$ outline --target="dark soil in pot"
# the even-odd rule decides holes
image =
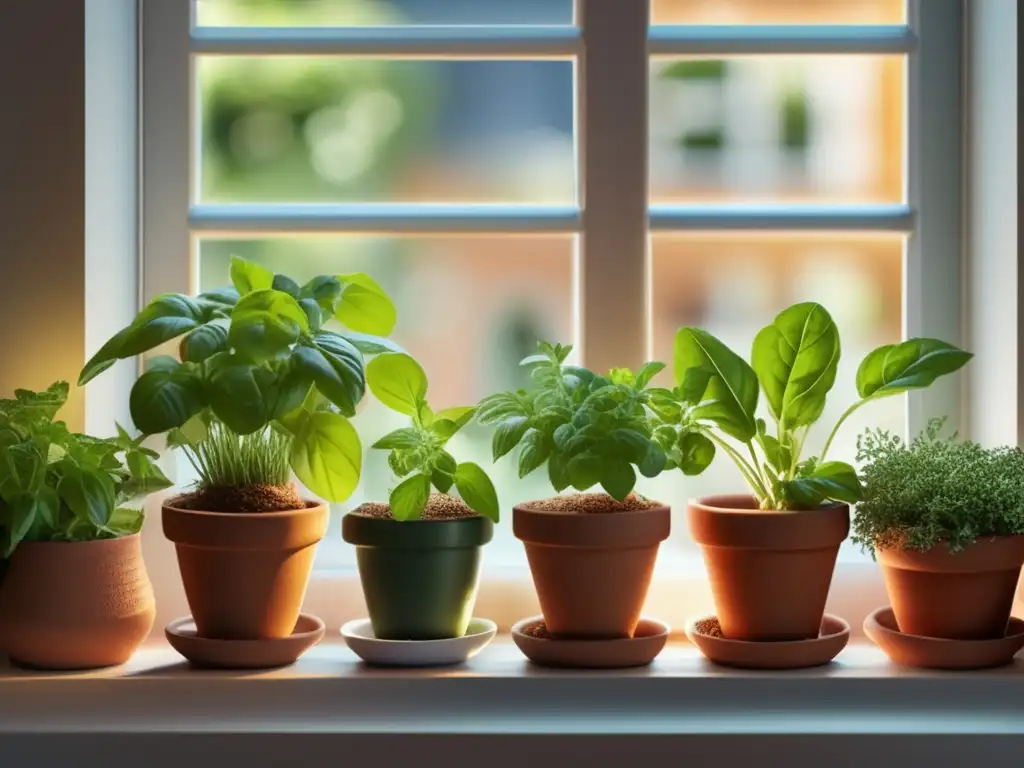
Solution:
[[[688,519],[692,536],[701,547],[710,580],[718,618],[724,637],[732,640],[755,641],[788,641],[818,638],[838,550],[850,530],[849,505],[835,504],[808,511],[760,511],[753,497],[746,495],[723,495],[703,498],[688,504]]]
[[[236,493],[191,494],[169,500],[162,509],[163,533],[175,544],[183,584],[198,634],[204,638],[234,640],[284,638],[290,636],[296,625],[312,566],[316,545],[325,535],[329,517],[328,506],[319,503],[299,501],[298,507],[283,510],[251,512],[223,511],[230,499],[255,501],[266,497],[266,486],[255,486],[248,489],[231,489]],[[203,499],[222,502],[220,510],[196,509]],[[291,498],[282,490],[278,498]]]
[[[547,630],[553,638],[632,638],[636,629],[650,584],[660,542],[668,537],[670,529],[670,508],[632,493],[623,503],[601,492],[566,495],[519,505],[513,509],[513,531],[523,541]]]
[[[433,640],[463,636],[472,617],[479,578],[482,548],[493,536],[493,522],[478,515],[460,500],[446,495],[432,494],[420,520],[395,521],[387,504],[365,504],[345,515],[342,521],[342,534],[345,541],[355,545],[362,586],[375,636],[381,640]]]
[[[880,548],[876,551],[899,630],[904,633],[933,638],[968,640],[985,640],[1003,637],[1007,628],[1024,557],[1024,536],[1003,536],[977,540],[958,553],[950,553],[945,543],[923,552],[893,547]]]

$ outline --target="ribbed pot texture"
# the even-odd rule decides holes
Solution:
[[[692,536],[701,547],[710,582],[722,635],[729,639],[752,641],[804,640],[818,637],[839,547],[849,532],[849,506],[838,503],[807,511],[760,511],[754,497],[747,495],[721,495],[701,498],[688,504],[688,520]]]
[[[638,624],[651,580],[660,542],[668,537],[670,530],[670,510],[669,506],[615,513],[583,513],[549,512],[516,505],[513,509],[513,532],[523,541],[547,631],[552,635],[570,638],[632,638]]]
[[[142,557],[139,533],[119,538],[78,542],[22,542],[14,552],[0,590],[0,646],[18,663],[32,667],[61,670],[105,667],[125,663],[150,633],[156,614],[153,592]]]
[[[163,531],[174,544],[187,599],[199,636],[212,639],[275,639],[289,636],[294,630],[308,582],[316,546],[326,533],[330,512],[326,505],[309,502],[303,510],[245,514],[186,510],[164,505],[162,512]]]
[[[979,540],[957,553],[951,555],[945,542],[925,552],[900,549],[881,549],[876,551],[899,630],[904,633],[935,638],[970,640],[999,638],[1005,635],[1024,558],[1024,536],[1005,536]]]
[[[493,537],[493,524],[488,518],[478,517],[454,520],[395,521],[348,513],[342,520],[343,540],[355,545],[362,587],[375,637],[388,640],[428,640],[462,637],[466,632],[475,604],[483,545]]]

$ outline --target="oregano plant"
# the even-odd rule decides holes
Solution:
[[[518,470],[521,478],[544,466],[556,493],[571,487],[581,492],[599,484],[608,494],[621,502],[633,491],[638,474],[651,478],[677,467],[687,474],[700,474],[714,457],[713,447],[704,435],[682,429],[678,393],[649,384],[666,364],[650,361],[635,373],[625,368],[616,368],[601,376],[586,368],[565,363],[573,347],[541,341],[538,354],[525,358],[521,364],[530,368],[534,388],[492,394],[481,401],[477,415],[480,424],[495,426],[491,448],[495,461],[519,447]]]
[[[825,307],[809,301],[788,307],[754,337],[750,364],[707,331],[691,327],[680,328],[675,337],[674,365],[682,431],[701,435],[709,441],[706,446],[723,450],[736,464],[758,500],[761,510],[812,508],[831,500],[853,503],[862,499],[863,489],[855,468],[844,461],[828,460],[828,452],[839,429],[853,412],[879,399],[930,386],[937,378],[959,370],[973,355],[938,339],[916,338],[879,347],[864,357],[855,376],[859,397],[838,419],[818,456],[803,457],[808,430],[819,420],[836,378],[841,349],[838,329]],[[772,424],[757,416],[759,397],[763,392]]]
[[[427,401],[428,382],[425,373],[413,358],[405,354],[385,353],[372,360],[367,367],[367,379],[370,389],[379,400],[395,410],[411,417],[411,425],[390,432],[375,443],[372,448],[390,451],[387,461],[392,470],[402,481],[390,492],[389,500],[392,516],[399,521],[415,520],[420,518],[429,500],[432,487],[442,494],[448,494],[453,486],[466,504],[477,513],[498,523],[500,513],[497,495],[490,478],[480,466],[471,462],[458,462],[447,449],[448,441],[472,419],[476,411],[476,406],[453,407],[433,412]]]
[[[103,439],[71,432],[63,421],[54,420],[66,401],[69,389],[67,382],[58,382],[41,393],[18,388],[13,399],[0,400],[0,528],[3,534],[2,556],[9,557],[22,541],[79,541],[117,537],[140,531],[143,519],[141,500],[147,494],[167,487],[171,484],[154,462],[158,454],[142,445],[143,437],[132,437],[119,426],[117,438]]]
[[[170,444],[181,447],[200,475],[200,488],[250,482],[274,486],[291,469],[310,490],[329,501],[343,501],[355,490],[361,472],[362,448],[351,419],[366,390],[364,356],[402,350],[386,338],[397,320],[394,306],[384,290],[369,276],[361,273],[317,276],[302,286],[288,277],[234,256],[230,268],[232,286],[191,296],[176,293],[160,295],[148,303],[131,324],[109,340],[83,368],[79,382],[82,386],[117,362],[175,342],[177,355],[155,355],[133,386],[129,401],[132,420],[143,435],[168,434]],[[326,325],[334,320],[342,327],[336,331]]]

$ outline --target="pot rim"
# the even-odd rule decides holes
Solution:
[[[83,540],[71,541],[57,539],[51,540],[24,540],[20,542],[15,550],[15,553],[25,547],[35,547],[51,545],[58,545],[62,546],[73,545],[101,545],[110,546],[116,542],[127,541],[141,538],[142,532],[138,532],[110,537]]]
[[[688,506],[702,509],[709,512],[736,515],[755,515],[761,517],[765,515],[784,515],[788,517],[813,516],[826,512],[851,507],[847,502],[833,501],[822,504],[812,509],[788,510],[762,510],[757,506],[756,497],[752,494],[712,494],[693,498],[688,501]],[[748,507],[714,503],[719,500],[723,501],[729,499],[737,500],[741,499],[750,501],[752,506]]]
[[[585,513],[538,510],[517,504],[513,506],[513,534],[527,544],[568,547],[622,549],[655,546],[669,537],[671,524],[671,507],[666,504],[641,509],[602,513]]]
[[[975,573],[1019,569],[1024,562],[1024,535],[981,536],[958,553],[949,553],[948,542],[942,541],[926,551],[898,548],[874,549],[875,555],[881,567],[937,573]]]
[[[494,521],[481,515],[445,520],[416,520],[402,521],[359,514],[352,511],[342,516],[342,540],[359,547],[375,547],[393,549],[408,549],[429,550],[482,547],[493,539]]]
[[[301,509],[256,513],[234,513],[184,509],[167,504],[162,505],[162,526],[165,537],[180,546],[221,550],[265,550],[298,549],[314,544],[322,539],[326,533],[330,518],[328,505],[322,502],[306,501],[307,506]]]
[[[241,512],[227,512],[196,510],[179,507],[169,502],[162,505],[162,510],[169,511],[176,514],[199,517],[220,519],[225,518],[244,520],[261,519],[278,519],[315,513],[322,508],[328,507],[327,503],[318,500],[304,499],[306,506],[300,509],[284,510],[251,513]]]
[[[761,510],[755,507],[755,496],[747,494],[724,494],[701,497],[690,501],[687,506],[687,515],[691,536],[698,545],[736,549],[782,552],[837,549],[848,536],[850,525],[850,506],[842,502],[835,502],[808,510]]]

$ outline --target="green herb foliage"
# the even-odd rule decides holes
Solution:
[[[395,324],[395,307],[380,286],[364,273],[319,276],[301,286],[289,278],[237,257],[231,263],[232,286],[194,296],[167,293],[152,300],[129,326],[110,339],[85,366],[78,382],[83,385],[121,359],[130,358],[177,339],[179,357],[156,356],[133,386],[130,398],[131,417],[142,434],[170,433],[171,442],[182,447],[201,474],[200,486],[209,486],[228,476],[274,485],[288,465],[311,491],[330,501],[346,500],[358,483],[361,466],[361,443],[349,420],[366,391],[364,356],[401,350],[386,338]],[[324,328],[332,318],[345,326],[344,332]],[[281,462],[287,442],[287,464]]]
[[[142,446],[142,438],[132,438],[118,426],[118,438],[101,439],[70,432],[64,422],[54,420],[68,396],[68,383],[58,382],[42,393],[16,389],[14,399],[0,400],[0,530],[3,534],[3,557],[9,557],[21,541],[80,541],[115,537],[140,531],[144,513],[134,503],[149,493],[168,487],[170,482],[153,462],[156,452]]]
[[[370,389],[379,400],[395,410],[411,416],[413,425],[390,432],[375,443],[372,448],[390,451],[387,462],[398,477],[404,478],[390,493],[389,503],[393,517],[400,521],[420,519],[429,498],[431,487],[442,493],[449,493],[453,486],[466,504],[476,512],[497,522],[499,518],[499,503],[493,484],[482,468],[471,462],[459,462],[445,449],[449,440],[473,418],[476,408],[472,406],[450,408],[434,412],[426,400],[428,384],[425,373],[414,359],[405,354],[387,353],[377,357],[367,366],[367,379]]]
[[[602,377],[585,368],[565,363],[573,347],[541,342],[539,354],[523,359],[522,364],[531,368],[534,389],[492,394],[481,401],[477,417],[481,424],[495,426],[492,445],[495,462],[518,446],[520,478],[546,465],[550,481],[557,493],[569,487],[582,491],[598,484],[610,495],[619,500],[625,499],[635,486],[638,473],[649,478],[679,466],[686,474],[699,474],[714,457],[714,445],[703,435],[683,430],[678,394],[666,389],[649,387],[650,380],[666,366],[660,362],[649,362],[636,373],[619,367]]]
[[[709,440],[724,451],[739,468],[764,509],[812,508],[830,500],[856,502],[862,497],[861,483],[853,466],[841,461],[826,461],[827,452],[841,425],[857,409],[878,399],[929,386],[940,376],[956,371],[968,362],[973,355],[937,339],[917,338],[879,348],[866,355],[855,377],[860,398],[841,416],[827,440],[820,457],[802,458],[807,432],[823,413],[828,393],[834,385],[840,356],[840,341],[837,327],[824,307],[815,303],[800,303],[785,310],[755,336],[750,364],[707,331],[690,327],[679,328],[675,339],[674,366],[681,411],[679,419],[683,434],[696,434]],[[762,391],[773,422],[772,428],[755,414]]]
[[[899,437],[882,430],[868,430],[858,438],[858,461],[864,462],[862,469],[864,497],[857,507],[853,522],[853,540],[872,553],[878,548],[898,547],[924,551],[946,541],[951,551],[958,551],[983,537],[1024,534],[1024,452],[1018,447],[985,448],[974,442],[939,437],[944,420],[933,419],[923,433],[907,444]]]

